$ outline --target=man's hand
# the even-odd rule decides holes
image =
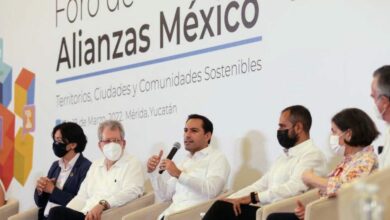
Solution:
[[[296,216],[299,218],[297,219],[304,220],[305,212],[305,207],[300,200],[297,200],[297,206],[294,211]]]
[[[178,169],[174,162],[168,159],[163,159],[161,163],[160,168],[161,170],[165,170],[173,177],[179,178],[180,174],[181,174],[181,170]]]
[[[105,208],[101,205],[99,204],[95,206],[93,206],[95,207],[91,209],[87,214],[85,218],[85,220],[99,220],[101,219],[101,215],[104,209]]]
[[[227,202],[232,203],[233,207],[233,210],[235,214],[235,216],[237,216],[241,214],[241,204],[246,204],[246,205],[251,203],[251,199],[250,196],[244,196],[244,197],[232,199],[228,198],[220,199],[223,201]]]
[[[154,155],[151,157],[149,159],[147,163],[147,172],[149,173],[154,172],[156,168],[160,162],[161,158],[163,154],[163,152],[164,151],[160,150],[159,155]]]

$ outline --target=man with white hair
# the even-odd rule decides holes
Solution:
[[[371,87],[371,96],[373,99],[376,106],[375,108],[378,118],[385,121],[387,125],[390,124],[390,69],[390,65],[386,65],[381,67],[374,72]],[[386,132],[384,132],[385,136],[385,140],[384,144],[383,151],[379,156],[379,168],[382,169],[390,166],[390,128],[387,128]]]
[[[101,213],[105,210],[123,205],[128,202],[137,199],[143,194],[144,178],[142,166],[140,162],[134,157],[126,154],[124,150],[126,145],[124,130],[120,122],[112,120],[101,122],[98,129],[99,147],[105,158],[94,161],[91,166],[83,183],[82,184],[78,193],[69,203],[67,207],[59,206],[51,209],[48,218],[50,220],[63,220],[67,219],[72,220],[92,220],[101,219]]]

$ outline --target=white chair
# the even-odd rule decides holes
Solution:
[[[285,199],[266,205],[263,206],[258,209],[256,215],[256,220],[266,220],[269,215],[273,213],[284,212],[293,212],[296,207],[296,201],[299,200],[305,205],[320,198],[319,194],[318,193],[318,189],[312,189],[302,194],[289,198]]]
[[[231,194],[231,191],[227,191],[216,198],[188,208],[175,213],[173,213],[164,217],[164,220],[194,220],[198,219],[200,220],[201,218],[200,214],[203,213],[207,212],[208,210],[213,204],[219,198],[225,197]]]
[[[305,220],[327,220],[331,219],[332,220],[337,220],[341,218],[339,218],[338,209],[338,205],[339,201],[338,197],[335,197],[331,198],[321,198],[308,204],[306,207],[305,212]]]
[[[168,208],[171,203],[172,202],[161,202],[163,203],[158,203],[141,209],[137,211],[135,211],[123,217],[122,220],[156,220],[161,213],[167,208]]]
[[[339,199],[338,206],[339,219],[346,220],[352,220],[356,219],[356,215],[359,207],[358,206],[357,201],[361,192],[358,191],[354,186],[360,182],[378,185],[379,189],[377,194],[379,198],[384,204],[384,214],[382,219],[390,219],[390,190],[389,186],[390,180],[390,167],[382,170],[378,171],[351,184],[346,187],[341,189],[339,195],[338,194]]]
[[[13,215],[17,213],[18,213],[19,207],[19,202],[17,199],[9,198],[4,205],[0,207],[0,220],[7,220],[8,217]]]
[[[8,220],[38,220],[38,210],[40,210],[36,207],[31,208],[23,212],[18,213],[9,217]]]
[[[181,211],[164,216],[164,220],[181,220],[179,219],[188,220],[192,220],[201,219],[200,213],[207,211],[210,207],[218,198],[227,196],[232,192],[227,191],[216,198],[199,204],[188,208]],[[129,214],[122,218],[122,220],[156,220],[161,213],[167,208],[168,208],[171,203],[170,201],[168,202],[164,202],[155,204],[144,208]]]
[[[154,202],[155,196],[153,191],[147,193],[143,196],[139,198],[120,207],[118,207],[104,211],[102,215],[102,220],[113,220],[122,219],[122,217],[130,213],[143,208],[144,207],[152,205]]]
[[[141,197],[120,207],[118,207],[104,211],[102,215],[102,220],[112,220],[121,219],[121,217],[129,213],[139,209],[143,207],[148,206],[154,203],[154,194],[152,190],[152,188],[149,181],[145,181],[145,189],[146,193]],[[37,220],[38,218],[38,209],[39,208],[35,207],[26,211],[19,213],[8,218],[8,220]]]
[[[152,205],[154,202],[154,192],[148,192],[143,196],[138,199],[137,199],[122,206],[107,210],[103,212],[102,216],[102,220],[113,220],[120,219],[125,215],[136,210],[143,208],[143,207]],[[12,216],[7,219],[9,220],[37,220],[38,218],[38,209],[39,208],[35,207],[26,211],[16,214],[17,212]],[[0,220],[4,220],[1,217]]]
[[[390,182],[390,168],[388,169],[382,170],[374,173],[370,175],[357,180],[349,184],[344,185],[337,194],[337,197],[331,198],[322,198],[311,203],[306,206],[305,220],[326,220],[330,219],[335,220],[355,220],[359,215],[360,217],[359,210],[362,208],[358,206],[358,200],[360,193],[356,188],[356,184],[362,183],[368,183],[377,185],[379,189],[377,196],[384,202],[384,215],[382,219],[390,219],[390,190],[388,186]]]

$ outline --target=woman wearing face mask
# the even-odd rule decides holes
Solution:
[[[54,127],[52,134],[53,141],[52,148],[55,155],[61,159],[53,163],[46,177],[40,177],[37,182],[34,197],[36,205],[39,207],[38,219],[46,219],[51,208],[59,205],[64,206],[76,195],[89,169],[91,162],[83,156],[82,152],[83,152],[87,143],[86,137],[82,129],[78,124],[71,122],[64,122]]]
[[[327,178],[321,177],[317,175],[311,170],[305,171],[302,176],[304,183],[310,187],[315,187],[319,189],[319,192],[322,197],[329,197],[336,196],[337,192],[343,184],[351,182],[356,179],[370,174],[378,168],[378,163],[376,155],[371,144],[379,134],[375,124],[367,114],[361,110],[356,108],[345,109],[338,113],[332,118],[331,125],[331,133],[329,143],[334,153],[344,156],[343,160],[331,171]],[[275,213],[270,215],[266,220],[289,220],[304,219],[305,209],[301,202],[297,201],[297,206],[294,213]]]

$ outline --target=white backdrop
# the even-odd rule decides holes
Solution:
[[[266,171],[282,149],[277,143],[276,132],[280,111],[289,105],[302,104],[309,108],[313,117],[312,136],[319,147],[329,155],[327,143],[332,115],[345,107],[359,107],[372,115],[373,103],[369,96],[372,72],[379,67],[390,62],[390,31],[387,27],[390,20],[390,14],[386,11],[390,6],[390,2],[386,0],[352,0],[236,1],[215,0],[211,1],[91,0],[44,0],[40,1],[0,0],[0,37],[4,42],[4,62],[12,66],[14,76],[24,67],[36,74],[36,123],[32,172],[24,186],[13,180],[7,192],[9,196],[19,198],[22,210],[34,206],[33,193],[36,178],[46,174],[51,163],[56,159],[51,150],[51,130],[57,120],[76,121],[83,125],[89,141],[84,154],[92,160],[102,156],[97,147],[97,122],[112,117],[121,119],[126,129],[127,151],[145,162],[148,157],[162,148],[168,151],[175,141],[182,141],[182,132],[187,115],[193,113],[204,114],[213,121],[215,128],[212,145],[225,151],[232,167],[229,186],[238,187],[242,179],[250,180],[257,178]],[[170,84],[146,91],[145,83],[170,78],[174,83],[176,75],[195,74],[194,81],[177,84]],[[254,62],[252,70],[244,73],[209,78],[211,69],[235,67]],[[176,12],[180,12],[171,42],[167,40],[167,33],[163,32],[164,46],[160,44],[161,22],[164,18],[168,26],[172,26]],[[113,87],[127,87],[129,94],[106,98],[94,95]],[[98,39],[106,34],[110,41],[110,59],[107,59],[106,44],[102,42],[100,62],[98,58]],[[94,63],[87,65],[84,59],[79,66],[79,42],[82,48],[81,54],[91,60],[92,53],[84,54],[95,44]],[[126,55],[125,49],[132,50],[133,35],[125,33],[134,29],[136,33],[136,54]],[[123,52],[123,57],[113,58],[119,31],[123,34],[117,52]],[[65,39],[71,66],[58,61],[67,56],[61,43]],[[237,31],[227,31],[225,14],[231,26],[238,21]],[[73,34],[76,40],[76,64],[73,68]],[[253,22],[253,27],[245,27],[241,17]],[[205,20],[210,20],[210,26],[202,37]],[[185,26],[189,36],[196,36],[193,41],[185,39]],[[110,12],[107,7],[113,7],[118,3],[118,9]],[[161,111],[159,115],[154,115],[152,109]],[[185,154],[183,150],[177,156],[177,160]],[[235,6],[226,14],[227,6]],[[383,129],[383,123],[378,121],[377,126]],[[176,42],[179,28],[180,43]],[[93,17],[87,13],[93,14],[98,9],[97,15]]]

